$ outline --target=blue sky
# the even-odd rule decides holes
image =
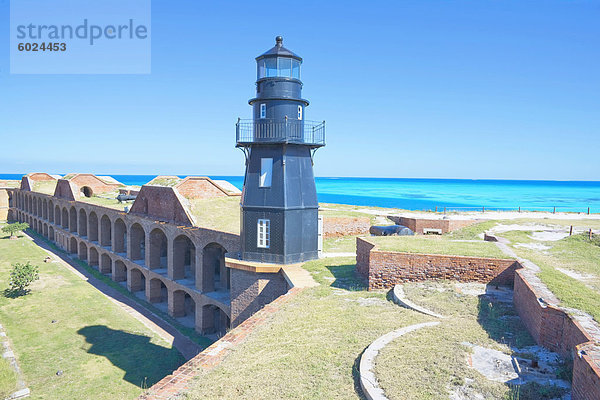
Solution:
[[[302,76],[304,83],[303,97],[312,101],[305,118],[327,121],[327,146],[316,153],[315,173],[319,176],[598,180],[600,117],[600,1],[428,1],[258,2],[152,1],[152,72],[148,75],[10,75],[9,70],[9,1],[0,1],[0,173],[21,173],[40,170],[58,173],[243,175],[243,154],[235,148],[235,119],[251,117],[247,100],[254,96],[256,74],[254,57],[273,46],[275,35],[284,35],[284,45],[304,58]]]

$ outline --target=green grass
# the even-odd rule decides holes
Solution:
[[[532,223],[550,225],[556,225],[564,227],[575,226],[573,227],[586,230],[593,229],[600,229],[600,218],[592,219],[555,219],[551,218],[529,218],[517,219],[510,221],[502,221],[508,223],[521,224],[528,223]]]
[[[492,242],[472,242],[452,241],[448,235],[442,236],[432,236],[400,236],[370,237],[369,240],[378,245],[379,249],[385,251],[394,251],[414,253],[442,254],[451,255],[480,257],[501,258],[507,258]]]
[[[40,279],[31,286],[31,294],[15,298],[0,297],[0,320],[4,326],[11,341],[26,382],[34,399],[131,399],[141,394],[143,387],[148,387],[169,373],[183,362],[182,356],[161,338],[78,276],[56,262],[42,263],[46,253],[25,236],[16,240],[0,239],[0,282],[7,282],[11,263],[28,261],[40,266]]]
[[[32,190],[36,192],[52,195],[54,194],[57,185],[57,181],[55,180],[52,180],[48,181],[34,181]]]
[[[4,399],[17,390],[17,376],[14,370],[6,359],[0,357],[0,398]]]
[[[529,259],[540,267],[539,277],[558,298],[563,306],[575,308],[588,313],[593,316],[596,321],[600,322],[600,247],[594,241],[590,241],[586,234],[571,236],[555,242],[542,242],[553,247],[543,252],[536,250],[514,247],[515,252],[520,256]],[[584,274],[592,275],[596,277],[584,283],[561,272],[556,268],[562,268]],[[519,237],[523,233],[508,232],[502,236],[510,237],[513,242],[525,242]]]
[[[190,199],[189,201],[191,206],[190,211],[195,217],[198,226],[211,229],[221,230],[233,233],[239,234],[240,230],[240,197],[236,196],[234,197],[222,197],[210,199]]]
[[[176,177],[157,177],[147,183],[149,184],[147,185],[166,186],[170,187],[174,186],[179,183],[183,179]]]
[[[131,208],[132,202],[121,203],[115,198],[119,193],[114,193],[112,198],[106,198],[111,196],[111,194],[105,193],[101,195],[104,197],[94,196],[90,197],[80,196],[79,201],[92,204],[109,208],[121,211],[124,211],[124,207],[128,207]]]
[[[201,373],[192,386],[188,399],[357,399],[357,364],[362,351],[375,339],[385,333],[403,326],[425,321],[431,318],[399,307],[386,299],[386,294],[381,292],[367,292],[361,280],[355,274],[353,257],[313,261],[305,265],[322,285],[318,287],[307,289],[285,303],[281,310],[271,316],[251,333],[249,338],[212,371]],[[365,301],[373,302],[368,305],[359,303]]]
[[[338,253],[343,252],[356,252],[356,238],[359,236],[353,235],[346,236],[327,238],[323,240],[323,248],[324,252],[334,252]]]
[[[483,240],[479,235],[495,226],[497,223],[497,221],[486,221],[467,226],[449,233],[448,235],[451,239],[460,240]]]
[[[449,282],[441,282],[436,284],[410,284],[404,285],[405,292],[409,298],[419,304],[452,317],[441,321],[440,325],[410,333],[396,340],[382,350],[376,360],[376,376],[389,399],[448,399],[450,390],[455,389],[465,384],[467,378],[473,381],[468,386],[486,398],[501,399],[509,398],[512,389],[504,384],[488,380],[467,365],[466,359],[471,350],[464,342],[491,348],[512,355],[511,345],[526,346],[535,344],[518,318],[513,318],[516,314],[511,304],[492,302],[487,298],[461,294],[454,290],[454,284]],[[535,395],[527,396],[522,395],[521,400],[542,398]]]

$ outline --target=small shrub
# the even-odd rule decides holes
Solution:
[[[9,224],[6,226],[2,228],[2,232],[7,233],[9,234],[10,238],[14,238],[17,232],[19,232],[29,228],[29,224],[27,223],[12,223],[14,224]]]
[[[10,290],[14,295],[19,295],[26,294],[28,291],[27,287],[33,282],[39,279],[39,267],[32,265],[28,262],[24,264],[18,263],[13,264],[13,268],[10,274],[10,278],[9,282]]]

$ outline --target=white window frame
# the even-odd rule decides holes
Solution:
[[[271,187],[272,183],[273,158],[261,158],[261,169],[259,179],[259,187],[264,188]]]
[[[270,248],[270,219],[258,219],[257,224],[257,248]]]
[[[266,117],[266,103],[262,103],[261,105],[260,103],[260,117],[261,119],[265,119]]]
[[[298,105],[298,120],[302,120],[303,118],[303,109],[301,105]]]

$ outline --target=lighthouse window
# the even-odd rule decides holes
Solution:
[[[292,60],[292,78],[299,79],[300,79],[300,62],[297,60]]]
[[[257,248],[270,248],[270,219],[258,219],[257,228]]]
[[[292,59],[290,58],[278,58],[279,65],[278,66],[279,72],[279,76],[284,77],[291,77],[292,67]]]
[[[261,158],[261,170],[259,184],[260,187],[271,187],[272,179],[272,174],[273,158]]]
[[[275,58],[267,58],[265,59],[266,77],[276,77],[277,75],[277,59]]]
[[[266,104],[260,104],[260,118],[262,119],[266,118]]]
[[[298,120],[302,120],[302,106],[298,106]]]

